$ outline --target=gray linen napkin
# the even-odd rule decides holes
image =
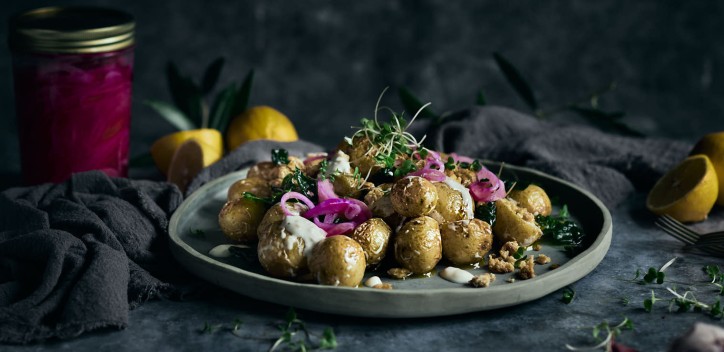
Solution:
[[[622,201],[636,189],[649,190],[658,178],[686,157],[691,148],[690,144],[664,139],[627,137],[608,134],[584,125],[560,124],[541,120],[514,110],[502,107],[489,106],[472,108],[455,113],[448,117],[442,125],[433,127],[424,121],[416,126],[414,132],[417,136],[427,132],[427,140],[432,148],[447,152],[454,152],[472,157],[493,160],[536,169],[572,182],[589,190],[597,196],[609,207],[613,207]]]
[[[128,324],[128,309],[150,298],[155,298],[171,287],[161,279],[173,272],[166,239],[169,216],[183,200],[178,188],[168,183],[111,178],[100,172],[88,172],[75,175],[65,183],[10,189],[0,194],[0,342],[13,343],[26,343],[52,337],[69,338],[90,330],[105,327],[123,328]]]

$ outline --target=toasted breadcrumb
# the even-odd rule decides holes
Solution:
[[[470,285],[477,288],[482,287],[488,287],[496,278],[495,274],[490,273],[486,273],[484,274],[478,275],[473,277],[469,282]]]
[[[518,278],[525,280],[533,278],[536,276],[534,269],[535,264],[533,256],[529,256],[526,260],[521,260],[519,266]]]
[[[387,271],[387,273],[391,278],[401,280],[407,278],[413,273],[409,270],[404,268],[392,268]]]
[[[517,242],[513,241],[508,241],[502,246],[499,252],[500,253],[500,257],[507,260],[510,257],[512,257],[512,254],[516,252],[518,250],[519,246]]]
[[[542,249],[542,245],[540,243],[536,242],[537,243],[534,243],[532,247],[534,251],[540,251]]]
[[[490,254],[488,257],[489,258],[488,263],[488,267],[491,272],[498,273],[509,273],[514,271],[514,264],[503,259],[499,259]]]
[[[555,264],[551,264],[549,267],[550,270],[552,270],[556,269],[560,267],[560,264],[554,263]]]
[[[551,258],[544,254],[540,254],[536,257],[535,261],[536,263],[541,265],[549,263],[551,260]]]
[[[378,289],[382,289],[389,290],[393,289],[393,286],[389,283],[381,283],[374,286],[373,287],[373,288]]]

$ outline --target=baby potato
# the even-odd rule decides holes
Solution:
[[[260,240],[266,236],[274,233],[272,230],[275,224],[280,224],[284,220],[285,216],[284,212],[281,208],[281,203],[276,203],[268,210],[266,212],[260,222],[257,229],[257,235]],[[295,212],[300,214],[307,210],[306,206],[300,203],[287,203],[286,207],[290,207],[290,209],[294,209],[294,213]]]
[[[403,178],[394,183],[391,193],[391,200],[393,208],[398,214],[407,217],[416,217],[430,214],[435,208],[438,199],[438,195],[435,186],[429,181],[421,177],[414,176]]]
[[[534,215],[525,208],[518,205],[516,201],[508,198],[504,198],[495,202],[496,208],[496,220],[493,229],[493,234],[502,242],[515,241],[522,246],[528,246],[537,240],[542,236],[542,232],[535,221]]]
[[[402,225],[395,237],[394,248],[395,258],[400,265],[416,274],[424,274],[430,272],[440,260],[442,256],[442,250],[441,237],[439,225],[433,218],[426,216],[422,216],[413,219]]]
[[[366,266],[365,253],[361,245],[354,240],[344,235],[339,235],[328,237],[316,244],[311,253],[308,264],[311,273],[318,283],[324,285],[356,287],[360,284],[363,278]]]
[[[532,184],[520,191],[514,190],[510,192],[509,197],[518,202],[519,205],[525,208],[534,215],[542,215],[547,216],[551,214],[552,208],[550,200],[545,191],[537,185]]]
[[[270,228],[270,233],[265,236],[260,238],[257,248],[258,258],[262,266],[270,275],[280,278],[293,278],[298,276],[302,270],[307,269],[307,259],[304,255],[304,243],[299,237],[295,238],[288,236],[281,236],[284,234],[281,222],[275,222]]]
[[[337,148],[348,155],[352,169],[358,167],[361,174],[366,176],[371,169],[371,173],[375,173],[383,166],[377,162],[374,156],[377,149],[365,135],[359,135],[354,137],[351,145],[344,140]]]
[[[381,218],[371,218],[356,227],[352,234],[349,237],[358,242],[364,251],[367,265],[375,265],[381,262],[385,255],[391,233],[390,227]]]
[[[351,174],[339,174],[334,177],[333,186],[335,194],[341,197],[359,198],[361,192],[361,186],[363,181],[358,177]]]
[[[445,183],[441,182],[433,182],[438,198],[434,210],[429,215],[441,224],[466,219],[466,211],[463,197],[460,192],[454,189]]]
[[[474,264],[483,260],[484,256],[492,248],[493,237],[491,228],[488,223],[478,219],[464,220],[446,223],[441,226],[441,235],[443,256],[452,263],[457,266]]]
[[[390,227],[395,228],[400,225],[403,219],[398,213],[396,213],[392,205],[390,192],[392,188],[392,184],[387,183],[373,188],[365,195],[364,200],[372,213],[376,217],[382,218]]]
[[[257,229],[263,218],[266,210],[264,204],[250,199],[240,198],[225,203],[218,216],[218,221],[223,234],[232,241],[245,243],[257,240]]]
[[[227,194],[227,200],[230,201],[241,198],[243,198],[243,193],[248,192],[258,197],[269,197],[271,194],[271,189],[268,184],[264,179],[258,178],[246,178],[237,181],[233,184],[230,187]]]
[[[288,156],[289,163],[287,164],[277,165],[270,161],[261,162],[253,166],[249,171],[246,178],[260,178],[268,182],[270,186],[278,187],[286,176],[293,173],[297,168],[304,172],[305,168],[302,160],[292,156]]]
[[[457,165],[454,169],[450,170],[446,169],[445,172],[446,176],[447,176],[466,187],[469,187],[473,183],[477,181],[477,177],[476,172],[471,169],[464,169],[458,166]]]

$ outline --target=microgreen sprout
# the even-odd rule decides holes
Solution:
[[[283,324],[278,325],[281,335],[274,343],[268,351],[272,352],[284,347],[289,350],[298,351],[306,351],[314,349],[335,349],[338,345],[332,328],[326,328],[319,340],[318,346],[315,347],[312,343],[312,336],[307,329],[304,322],[299,319],[294,309],[290,308],[285,317],[285,320]],[[302,337],[297,337],[301,334]]]
[[[571,304],[575,297],[575,291],[569,287],[565,287],[563,291],[562,298],[562,302],[566,304]]]
[[[711,281],[709,282],[719,289],[719,294],[724,296],[724,274],[717,265],[706,265],[703,269]]]
[[[655,294],[654,290],[651,290],[651,297],[644,300],[643,305],[645,311],[650,313],[651,312],[656,301],[662,300],[655,296]]]
[[[614,338],[620,335],[625,330],[633,330],[633,323],[629,318],[625,318],[619,325],[611,326],[606,320],[592,328],[592,334],[595,340],[600,340],[600,343],[596,345],[588,347],[575,347],[568,344],[565,345],[568,350],[575,351],[590,351],[604,349],[607,351],[612,351]],[[600,339],[601,333],[606,334],[604,339]]]
[[[212,334],[219,330],[222,326],[222,324],[211,324],[205,321],[204,325],[200,331],[202,333],[208,334]]]

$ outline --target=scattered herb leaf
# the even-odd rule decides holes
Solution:
[[[575,297],[575,291],[569,287],[565,287],[563,291],[562,298],[562,302],[566,304],[571,304]]]
[[[495,224],[496,218],[496,207],[495,202],[488,202],[486,203],[480,204],[475,207],[475,218],[479,219],[488,223],[492,226]]]

